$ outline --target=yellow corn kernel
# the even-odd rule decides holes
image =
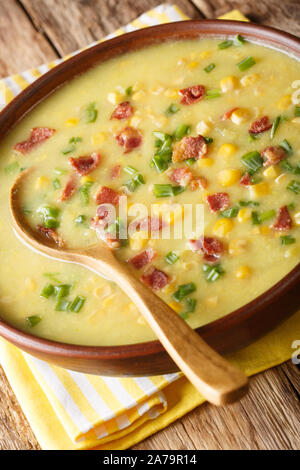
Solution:
[[[118,104],[123,98],[123,97],[120,93],[116,92],[109,92],[107,96],[107,101],[112,104]]]
[[[292,119],[291,122],[298,125],[300,124],[300,117],[296,117]]]
[[[168,304],[176,313],[180,313],[182,309],[182,306],[178,303],[174,301],[173,301]]]
[[[264,175],[266,179],[274,180],[275,179],[279,176],[280,172],[279,168],[276,166],[272,165],[270,166],[264,170],[263,175]]]
[[[26,278],[25,281],[25,285],[28,290],[32,291],[36,290],[37,286],[37,285],[34,279],[32,278]]]
[[[233,111],[233,112],[231,115],[231,119],[234,124],[239,125],[245,122],[250,118],[248,110],[239,108],[237,110]]]
[[[223,157],[229,157],[233,155],[238,149],[236,145],[230,143],[226,143],[222,145],[221,146],[218,151],[218,156]]]
[[[132,234],[130,238],[130,248],[134,251],[139,251],[143,249],[147,244],[148,240],[148,233],[145,231],[140,231]]]
[[[105,142],[107,138],[106,133],[104,132],[100,132],[96,134],[94,134],[91,138],[91,143],[94,145],[99,145]]]
[[[251,275],[252,271],[248,266],[240,266],[235,272],[235,277],[238,279],[243,279],[247,278]]]
[[[236,184],[240,179],[241,177],[241,171],[237,169],[224,169],[218,173],[218,180],[221,186],[226,187]]]
[[[141,101],[145,98],[146,94],[145,91],[141,90],[140,90],[136,92],[132,95],[132,100],[135,101]]]
[[[248,87],[252,85],[259,79],[259,75],[254,73],[252,74],[248,74],[243,77],[242,77],[240,81],[243,87]]]
[[[208,51],[204,51],[200,53],[200,58],[203,59],[211,57],[212,53],[211,51],[207,50]]]
[[[211,126],[209,122],[201,120],[203,121],[199,121],[196,126],[196,130],[197,134],[199,134],[203,136],[206,136],[211,130]]]
[[[270,227],[266,225],[259,227],[259,231],[261,235],[266,235],[264,236],[270,235],[271,231]]]
[[[65,120],[65,125],[68,127],[72,127],[77,125],[79,123],[79,119],[77,118],[72,118],[68,119],[66,122]]]
[[[297,226],[300,226],[300,212],[299,212],[295,214],[294,215],[294,221]]]
[[[194,61],[193,61],[189,63],[188,66],[190,69],[194,69],[198,67],[199,63],[200,62]]]
[[[268,182],[263,182],[256,184],[249,187],[251,197],[256,198],[257,198],[268,195],[271,191],[270,186]]]
[[[178,95],[178,91],[179,90],[175,89],[168,88],[164,93],[165,96],[168,97],[177,97]]]
[[[216,306],[218,303],[218,296],[212,296],[214,297],[209,297],[205,299],[205,303],[208,307],[212,308],[216,307]]]
[[[228,250],[230,255],[237,256],[246,252],[248,245],[248,241],[244,239],[234,239],[229,242]]]
[[[165,294],[173,293],[176,288],[176,277],[174,277],[170,283],[166,285],[164,289],[163,290]]]
[[[281,110],[285,110],[291,106],[292,102],[291,95],[286,95],[282,97],[281,97],[277,103],[277,107]]]
[[[129,122],[131,127],[138,128],[142,120],[139,116],[133,116],[130,120]]]
[[[220,84],[220,85],[222,92],[226,93],[227,92],[237,88],[238,86],[238,79],[234,76],[228,76],[221,79]]]
[[[35,186],[37,190],[38,189],[39,189],[47,187],[49,184],[49,180],[48,178],[44,176],[41,176],[37,178]]]
[[[116,294],[112,294],[114,295],[111,295],[105,299],[102,303],[103,307],[105,308],[111,305],[112,302],[116,296]]]
[[[98,299],[104,298],[112,294],[112,289],[110,285],[106,285],[104,286],[98,287],[94,289],[93,293],[95,297],[100,298]]]
[[[81,181],[83,184],[86,183],[91,183],[95,182],[95,179],[93,177],[89,176],[86,175],[86,176],[81,177]]]
[[[241,208],[238,213],[238,221],[241,223],[243,223],[249,220],[250,220],[251,216],[251,210],[248,208]]]
[[[161,128],[167,125],[168,123],[168,118],[165,116],[157,116],[159,117],[154,117],[153,120],[156,126],[156,127]]]
[[[234,225],[234,223],[232,219],[228,218],[221,218],[223,219],[219,219],[214,226],[213,230],[214,234],[215,234],[220,237],[223,237],[229,233],[233,229]]]
[[[198,166],[201,167],[209,167],[213,166],[214,162],[215,161],[211,158],[210,157],[206,158],[200,158],[198,161]]]

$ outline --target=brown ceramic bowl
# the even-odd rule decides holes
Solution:
[[[166,40],[199,38],[200,36],[211,37],[241,34],[246,38],[263,43],[300,57],[300,40],[292,35],[270,28],[248,23],[229,21],[209,20],[205,21],[185,21],[148,28],[118,37],[88,49],[56,67],[44,75],[20,94],[0,113],[1,138],[33,108],[62,85],[87,69],[101,62],[129,51]],[[123,376],[152,375],[173,372],[178,369],[158,341],[129,345],[106,347],[87,347],[48,341],[20,331],[0,320],[0,334],[9,341],[31,354],[63,367],[87,373]],[[230,353],[249,344],[273,328],[300,308],[300,262],[295,269],[265,293],[243,307],[224,317],[196,330],[210,345],[222,354]]]

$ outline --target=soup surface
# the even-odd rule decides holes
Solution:
[[[112,282],[104,279],[81,267],[45,258],[22,244],[12,231],[8,203],[9,190],[18,173],[25,168],[33,167],[24,184],[24,212],[30,223],[45,236],[71,247],[87,246],[103,239],[116,251],[116,255],[194,328],[221,317],[250,301],[269,288],[296,266],[300,258],[300,149],[299,145],[300,109],[292,102],[293,82],[300,78],[300,62],[277,51],[245,41],[240,37],[223,42],[216,39],[170,42],[131,53],[99,65],[65,86],[31,112],[1,143],[0,178],[0,241],[2,261],[0,265],[0,315],[12,325],[44,338],[85,345],[112,345],[141,342],[153,339],[154,335],[128,297]],[[204,210],[204,234],[193,226],[181,237],[161,237],[163,230],[177,226],[196,205]],[[116,208],[118,219],[107,222],[107,212],[96,207],[107,202]],[[120,217],[118,203],[121,195],[127,197],[127,223]],[[128,239],[121,239],[121,232],[129,223],[132,229]]]

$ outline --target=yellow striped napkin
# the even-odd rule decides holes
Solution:
[[[0,340],[0,359],[8,379],[33,430],[40,444],[43,449],[125,449],[166,426],[203,402],[204,400],[189,382],[179,374],[171,374],[163,376],[121,379],[88,375],[62,369],[27,355],[4,340]],[[300,312],[258,342],[229,358],[249,375],[265,370],[289,359],[297,346],[300,335]],[[155,24],[188,19],[177,6],[162,4],[115,32],[110,37]],[[0,101],[4,105],[36,78],[61,61],[57,60],[49,64],[0,80]],[[248,21],[239,11],[235,10],[221,18]]]

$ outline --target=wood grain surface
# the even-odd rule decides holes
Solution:
[[[133,447],[141,450],[162,449],[180,450],[185,449],[284,449],[299,449],[300,411],[300,380],[299,367],[289,362],[251,378],[250,393],[237,404],[219,408],[204,404],[167,428]],[[5,76],[59,57],[100,38],[133,19],[146,10],[161,3],[159,0],[0,0],[0,76]],[[270,25],[300,35],[300,0],[172,0],[191,18],[213,18],[237,7],[253,21]],[[40,449],[38,443],[0,367],[0,450]]]

